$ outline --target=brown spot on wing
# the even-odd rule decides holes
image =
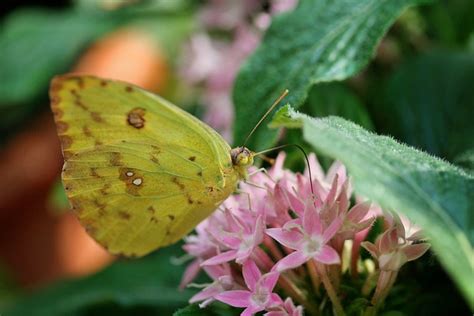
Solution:
[[[78,99],[74,101],[74,104],[78,106],[83,109],[83,110],[88,111],[88,110],[87,106],[84,105],[81,100]]]
[[[93,202],[99,215],[101,217],[107,214],[107,212],[105,210],[106,204],[102,203],[97,199],[93,199],[95,200]]]
[[[79,77],[72,77],[72,79],[76,80],[77,83],[80,89],[82,89],[86,86],[85,85],[83,78]]]
[[[175,218],[175,216],[170,214],[169,213],[168,217],[172,222]]]
[[[104,120],[100,114],[101,113],[95,112],[90,112],[90,114],[93,120],[99,123],[104,123]]]
[[[197,174],[200,178],[201,177],[203,176],[202,171],[198,171],[200,172],[197,172]]]
[[[185,185],[180,182],[179,181],[177,177],[172,177],[172,182],[176,184],[180,189],[180,190],[184,190],[185,189]]]
[[[60,90],[62,89],[62,83],[60,82],[62,79],[58,77],[55,77],[51,82],[50,91],[50,95],[55,94]]]
[[[91,168],[90,171],[90,175],[95,178],[100,178],[100,176],[97,172],[96,168]]]
[[[70,136],[66,135],[59,135],[59,136],[63,150],[66,149],[70,148],[73,142],[72,138]]]
[[[149,211],[153,214],[155,213],[155,210],[153,206],[150,206],[146,209]]]
[[[155,163],[158,164],[159,164],[159,161],[157,157],[153,155],[151,155],[150,160]]]
[[[104,195],[108,195],[108,194],[107,190],[111,188],[111,185],[109,183],[105,183],[107,184],[103,184],[105,185],[101,188],[100,193]]]
[[[145,125],[145,121],[146,121],[144,117],[146,112],[146,110],[142,108],[133,108],[127,115],[127,123],[131,126],[137,129],[143,128]]]
[[[142,187],[144,180],[143,176],[134,170],[132,170],[128,168],[120,168],[119,171],[119,179],[123,181],[125,183],[126,187],[126,192],[131,195],[138,196],[141,194],[139,192]],[[128,172],[128,174],[133,173],[133,176],[127,175]],[[139,178],[140,182],[136,182]]]
[[[193,204],[194,202],[194,201],[189,194],[188,196],[187,194],[187,200],[188,204]]]
[[[69,200],[71,205],[72,210],[77,213],[81,213],[83,211],[83,207],[79,199],[78,198],[69,196]]]
[[[85,124],[82,128],[83,132],[86,137],[92,137],[92,134],[88,126],[86,125]]]
[[[190,161],[195,161],[196,160],[196,156],[192,156],[188,158]]]
[[[133,90],[134,89],[130,86],[126,86],[125,90],[127,91],[125,92],[132,92]]]
[[[58,134],[62,134],[66,132],[68,130],[69,126],[66,122],[61,121],[57,121],[56,123],[57,129]]]
[[[66,159],[66,161],[70,159],[74,154],[70,151],[64,150],[63,148],[63,157],[65,161]]]
[[[103,80],[101,80],[100,84],[103,88],[104,87],[108,85],[107,81]]]
[[[122,164],[121,159],[122,157],[120,153],[116,152],[112,152],[109,160],[110,164],[114,166],[121,166]]]
[[[56,120],[60,120],[63,116],[64,112],[59,108],[53,105],[52,110],[52,111]],[[53,100],[52,100],[53,103],[57,101]],[[56,98],[54,98],[59,100],[59,97]],[[58,100],[57,102],[59,102]]]
[[[131,214],[127,212],[123,211],[119,211],[118,213],[119,217],[125,220],[130,220],[131,216]]]
[[[152,216],[150,219],[150,222],[157,223],[158,223],[158,219],[156,217]]]
[[[86,232],[91,235],[95,235],[97,233],[97,229],[91,225],[87,224],[88,225],[84,225]]]

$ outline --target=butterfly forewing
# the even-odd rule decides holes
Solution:
[[[157,96],[126,83],[87,76],[63,76],[54,79],[51,88],[52,106],[65,160],[63,172],[63,181],[73,209],[91,236],[111,252],[128,256],[141,256],[159,247],[175,242],[211,213],[235,188],[239,177],[232,166],[229,147],[219,134],[186,112]]]

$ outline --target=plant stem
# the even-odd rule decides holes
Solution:
[[[321,281],[318,275],[314,260],[309,260],[307,263],[307,265],[310,277],[312,282],[313,288],[317,295],[319,296],[319,289]]]
[[[325,265],[317,263],[316,266],[323,283],[330,299],[333,305],[333,307],[337,316],[345,316],[345,313],[335,290],[328,276]]]
[[[385,271],[381,270],[380,273],[375,292],[373,297],[371,301],[377,310],[384,301],[392,287],[397,277],[398,271]]]
[[[264,239],[263,243],[268,249],[270,253],[275,261],[278,261],[283,258],[283,254],[280,251],[276,246],[272,239],[266,235]]]
[[[285,275],[281,274],[279,279],[278,284],[293,300],[300,304],[304,306],[307,311],[312,315],[316,316],[320,315],[319,310],[316,306],[306,299],[304,295],[294,283],[288,279]]]

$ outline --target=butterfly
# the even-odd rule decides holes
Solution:
[[[247,168],[253,164],[254,153],[245,147],[231,148],[217,132],[190,114],[157,95],[125,82],[80,75],[64,75],[53,78],[50,88],[51,106],[62,148],[64,160],[62,179],[72,209],[88,233],[110,253],[130,257],[138,257],[179,240],[216,209],[230,195],[235,191],[239,181],[247,177]]]

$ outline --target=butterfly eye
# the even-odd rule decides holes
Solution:
[[[251,151],[244,147],[239,147],[231,150],[232,161],[234,165],[245,167],[253,164],[253,154]]]

